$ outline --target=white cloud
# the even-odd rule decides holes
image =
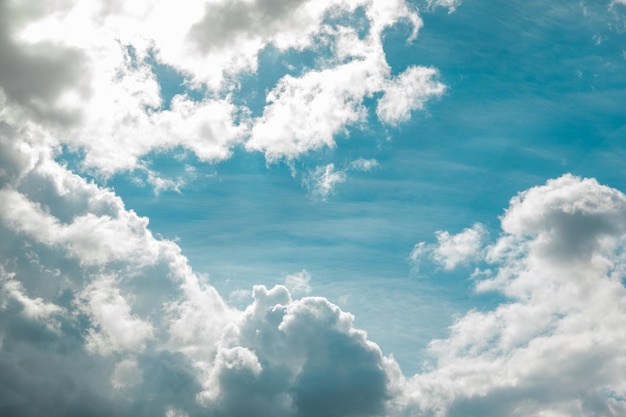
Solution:
[[[153,326],[148,322],[132,314],[130,305],[118,290],[114,277],[108,276],[102,276],[87,286],[79,295],[81,311],[90,317],[92,326],[88,331],[86,342],[87,349],[103,355],[127,350],[136,352],[144,350],[148,340],[154,337]]]
[[[622,281],[626,267],[626,197],[617,190],[568,175],[518,194],[502,218],[503,233],[485,254],[491,270],[474,274],[477,292],[496,291],[508,300],[490,311],[470,311],[455,322],[448,337],[429,344],[433,362],[423,373],[407,378],[354,323],[354,317],[319,296],[294,300],[286,287],[254,287],[252,304],[241,311],[228,305],[206,279],[195,274],[175,242],[158,239],[148,230],[148,220],[127,209],[116,194],[71,173],[52,158],[60,143],[85,153],[84,165],[102,176],[142,166],[140,159],[151,152],[182,146],[206,162],[227,159],[235,145],[265,153],[267,159],[292,158],[322,147],[333,147],[336,136],[367,118],[363,100],[382,91],[376,114],[391,126],[407,119],[426,99],[444,92],[434,69],[413,67],[393,78],[382,48],[383,30],[401,20],[409,20],[415,36],[422,22],[404,1],[270,1],[216,2],[5,2],[0,5],[0,258],[0,386],[3,404],[15,415],[139,415],[372,416],[376,415],[485,416],[625,416],[626,332],[626,291]],[[271,44],[280,50],[309,48],[321,39],[333,52],[299,75],[284,76],[272,90],[261,116],[248,121],[246,109],[235,106],[232,75],[256,68],[259,51]],[[484,227],[477,224],[458,234],[438,232],[436,245],[419,244],[412,257],[427,256],[446,270],[481,258],[486,237]],[[146,58],[150,56],[181,74],[190,85],[206,88],[206,96],[198,101],[179,94],[165,110],[158,83]],[[371,169],[376,161],[358,160],[340,170],[332,164],[317,167],[308,178],[311,192],[323,200],[346,178],[346,170]],[[355,28],[324,24],[325,15],[349,13],[362,6],[371,29],[362,37]],[[310,276],[304,271],[286,278],[295,296],[308,290]],[[451,10],[459,3],[447,0],[435,2]]]
[[[334,194],[336,185],[345,181],[347,177],[344,171],[335,170],[334,164],[331,163],[325,166],[319,166],[309,173],[309,176],[305,180],[305,184],[314,198],[318,198],[325,201],[329,196]]]
[[[322,71],[311,71],[299,78],[285,76],[267,98],[268,103],[261,118],[256,121],[252,131],[251,138],[246,145],[247,149],[263,151],[269,161],[283,157],[294,158],[309,151],[318,149],[324,146],[334,147],[334,136],[340,132],[344,132],[347,125],[364,121],[366,117],[365,109],[362,105],[363,96],[367,93],[368,75],[366,71],[367,63],[355,61],[338,67]]]
[[[6,271],[4,266],[0,264],[0,311],[7,309],[11,300],[18,302],[21,306],[20,314],[30,320],[37,321],[42,323],[51,330],[57,332],[59,331],[59,323],[55,316],[64,312],[64,309],[53,303],[47,302],[41,297],[32,298],[28,296],[23,285],[19,280],[15,279],[15,273],[10,273]]]
[[[0,34],[0,41],[7,45],[2,51],[5,70],[0,72],[0,101],[5,102],[2,113],[7,122],[17,125],[28,124],[52,141],[84,152],[83,165],[106,177],[123,170],[130,171],[140,166],[140,160],[151,152],[168,150],[178,146],[191,150],[202,161],[216,162],[229,158],[233,147],[246,142],[246,149],[264,152],[269,160],[285,157],[293,158],[312,150],[334,145],[334,137],[367,118],[362,99],[384,89],[389,70],[382,47],[382,32],[402,19],[412,23],[414,37],[422,23],[418,15],[402,0],[386,1],[342,0],[276,2],[272,1],[196,1],[184,2],[140,0],[128,6],[115,2],[63,2],[48,6],[28,7],[14,3],[4,5],[3,18],[10,22]],[[259,52],[270,45],[282,51],[308,49],[319,55],[318,66],[298,77],[284,76],[270,93],[262,117],[247,121],[248,108],[233,105],[232,94],[237,94],[237,74],[256,70]],[[154,60],[181,74],[187,85],[205,93],[200,101],[179,93],[165,109],[161,89],[151,68]],[[364,39],[356,33],[364,28],[341,22],[358,9],[366,13],[369,30]],[[332,56],[325,56],[316,48],[319,41],[331,47]],[[424,100],[430,92],[414,92]],[[340,22],[335,26],[328,24],[328,19]],[[45,67],[45,77],[38,72]]]
[[[51,415],[62,415],[67,409],[105,410],[108,415],[123,415],[135,408],[149,415],[284,415],[303,417],[318,415],[425,415],[449,417],[473,415],[507,417],[562,415],[578,417],[593,415],[619,416],[625,414],[626,335],[619,331],[626,319],[626,290],[622,284],[626,263],[626,196],[593,180],[567,175],[516,195],[501,219],[503,234],[485,250],[486,231],[479,223],[457,234],[441,232],[425,254],[446,269],[483,257],[491,269],[474,273],[477,291],[496,291],[508,300],[492,310],[467,312],[454,323],[447,338],[432,341],[429,350],[433,362],[421,373],[405,379],[393,358],[386,358],[365,333],[354,328],[354,318],[322,297],[304,297],[295,301],[285,286],[253,288],[253,302],[243,312],[228,306],[207,280],[195,275],[175,243],[157,239],[147,230],[147,222],[125,208],[115,193],[91,184],[55,163],[45,149],[16,140],[1,140],[0,153],[7,161],[1,182],[0,231],[7,244],[0,247],[5,262],[2,283],[0,384],[19,415],[33,415],[44,409]],[[306,290],[309,278],[305,271],[286,279],[295,293]],[[332,190],[333,165],[320,167],[320,179]],[[90,230],[91,236],[80,235],[75,229]],[[0,132],[10,139],[11,128]],[[81,396],[71,389],[81,386]],[[51,398],[41,392],[55,392]]]
[[[405,122],[409,120],[412,111],[423,107],[424,102],[428,99],[434,96],[440,96],[445,90],[445,86],[441,83],[435,80],[437,73],[436,69],[423,67],[411,67],[387,83],[383,90],[385,92],[378,102],[376,113],[381,121],[390,125],[396,125],[401,122]]]
[[[496,290],[508,297],[508,301],[488,312],[471,311],[452,325],[450,338],[432,341],[430,350],[436,360],[432,371],[413,377],[407,385],[409,397],[425,411],[430,409],[435,415],[450,416],[478,414],[486,416],[593,415],[619,416],[626,412],[626,404],[623,400],[626,388],[621,377],[626,370],[626,334],[618,330],[626,317],[626,290],[621,282],[625,258],[622,249],[626,239],[626,197],[619,191],[600,185],[594,180],[565,175],[542,186],[532,188],[514,197],[502,220],[504,234],[490,250],[489,259],[496,269],[495,275],[476,282],[478,291]]]
[[[471,261],[475,261],[480,259],[484,239],[487,234],[487,229],[481,224],[477,223],[470,228],[467,228],[455,235],[451,235],[448,231],[436,231],[437,244],[427,244],[424,242],[417,243],[410,255],[411,260],[418,266],[422,257],[428,257],[434,262],[441,266],[446,270],[451,270],[460,265],[466,264]]]
[[[0,209],[0,217],[13,228],[32,237],[41,243],[61,247],[85,265],[98,265],[120,260],[134,259],[136,263],[143,264],[155,262],[161,249],[146,228],[148,222],[146,218],[140,218],[133,212],[120,210],[115,217],[107,215],[100,216],[90,213],[76,216],[70,224],[63,224],[55,217],[46,212],[39,204],[31,201],[24,195],[15,190],[5,188],[0,191],[0,197],[5,202]]]

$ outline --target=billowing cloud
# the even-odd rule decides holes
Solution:
[[[388,376],[385,360],[377,346],[368,341],[364,333],[353,329],[353,317],[322,298],[307,297],[293,302],[284,286],[269,290],[261,286],[254,289],[254,303],[247,308],[242,320],[225,332],[219,348],[215,364],[204,385],[205,389],[200,395],[200,401],[208,407],[215,407],[225,415],[261,415],[314,416],[318,415],[345,416],[363,415],[368,416],[383,415],[388,397]]]
[[[382,415],[386,409],[398,368],[363,332],[354,328],[352,316],[323,298],[309,297],[293,300],[287,287],[254,287],[252,303],[242,311],[229,306],[205,280],[194,274],[175,243],[155,238],[147,227],[147,220],[126,209],[118,196],[82,179],[56,163],[48,153],[26,145],[9,129],[0,142],[7,167],[2,176],[0,222],[2,236],[0,277],[0,384],[3,394],[0,409],[3,415],[27,416],[45,414],[59,416],[105,413],[109,415],[143,415],[234,416],[253,412],[258,415],[312,416],[322,414],[335,416]],[[287,276],[286,281],[295,295],[307,295],[311,275],[304,271]]]
[[[626,291],[622,281],[625,272],[626,196],[593,180],[567,175],[517,194],[501,219],[503,233],[490,245],[484,227],[477,224],[457,234],[439,232],[427,255],[445,269],[478,260],[489,267],[474,275],[476,291],[495,291],[507,301],[488,311],[468,311],[451,326],[449,337],[433,340],[429,347],[430,363],[418,374],[404,377],[396,363],[354,325],[354,317],[321,297],[293,298],[286,287],[254,286],[251,303],[242,310],[231,307],[204,279],[195,274],[175,243],[152,236],[147,220],[126,209],[117,195],[81,178],[54,162],[46,148],[26,144],[11,127],[5,127],[0,143],[5,161],[2,177],[0,300],[0,385],[4,394],[0,407],[4,415],[80,415],[104,412],[108,415],[198,415],[373,416],[395,415],[456,416],[622,415],[626,412],[624,375],[626,336],[619,330],[626,319]],[[306,293],[309,275],[304,271],[286,279],[296,295]]]
[[[320,148],[334,148],[336,137],[368,122],[368,99],[378,99],[376,114],[382,123],[395,126],[445,90],[433,68],[411,66],[393,77],[382,45],[387,28],[408,21],[412,41],[423,23],[406,1],[196,1],[2,2],[0,12],[0,414],[8,416],[234,416],[341,417],[406,415],[447,417],[462,416],[621,416],[626,414],[626,331],[626,291],[625,287],[626,195],[592,180],[567,175],[517,194],[501,218],[502,234],[490,243],[484,226],[476,224],[456,234],[437,232],[435,244],[417,244],[412,258],[428,257],[445,271],[475,262],[481,267],[473,276],[476,291],[506,299],[493,308],[460,313],[448,335],[429,344],[430,361],[418,375],[404,376],[397,363],[355,326],[355,318],[325,298],[308,296],[310,275],[305,271],[285,277],[285,286],[258,286],[233,293],[231,306],[204,277],[195,273],[177,243],[153,235],[148,219],[127,208],[117,193],[75,174],[55,160],[63,148],[77,154],[81,165],[98,177],[135,169],[145,172],[156,188],[177,188],[149,170],[142,157],[181,146],[203,162],[229,159],[235,146],[264,153],[266,160],[293,159]],[[260,55],[266,48],[315,54],[314,66],[279,74],[261,109],[248,109],[237,100],[239,76],[256,69]],[[350,170],[368,171],[377,165],[376,160],[359,159],[339,168],[331,163],[316,166],[304,180],[312,194],[322,200],[333,194]],[[166,102],[154,65],[166,66],[183,80],[178,92]],[[453,10],[458,1],[430,2]]]
[[[247,150],[264,152],[268,160],[296,157],[313,150],[334,146],[334,138],[356,124],[367,123],[368,113],[363,100],[377,92],[393,88],[382,44],[384,30],[402,21],[411,22],[413,38],[422,23],[416,12],[402,0],[388,1],[266,1],[160,2],[141,0],[130,6],[112,2],[63,2],[30,8],[16,3],[3,4],[2,20],[7,22],[0,33],[0,102],[4,103],[3,120],[16,127],[27,124],[53,144],[64,144],[79,155],[84,169],[91,169],[105,177],[120,171],[130,171],[142,167],[141,159],[154,152],[162,152],[178,147],[190,150],[202,161],[215,162],[229,158],[234,147],[244,144]],[[269,92],[261,117],[250,120],[251,109],[240,104],[239,77],[256,70],[259,54],[270,46],[282,52],[306,50],[318,56],[316,67],[302,70],[301,74],[285,74]],[[440,83],[428,79],[433,73],[424,77],[405,94],[409,110],[437,92],[431,87]],[[182,84],[172,99],[165,99],[162,85],[155,74],[157,64],[181,76]],[[157,189],[176,188],[175,184],[152,181]],[[411,72],[431,70],[413,68]]]
[[[626,412],[626,387],[623,382],[626,334],[620,330],[626,317],[626,289],[623,284],[626,213],[626,197],[619,191],[600,185],[594,180],[567,175],[521,193],[513,199],[501,222],[504,233],[488,251],[486,258],[495,269],[475,285],[478,291],[497,291],[509,299],[494,310],[485,312],[471,311],[452,325],[450,338],[431,341],[430,351],[433,356],[432,371],[415,376],[407,383],[409,402],[416,404],[428,415],[449,416],[526,416],[555,415],[582,416],[597,415],[618,416]]]

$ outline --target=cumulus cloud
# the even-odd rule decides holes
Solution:
[[[470,227],[455,235],[451,235],[448,231],[440,231],[436,232],[437,244],[429,244],[422,242],[416,244],[410,255],[410,258],[418,268],[421,259],[425,257],[429,258],[445,270],[452,270],[458,266],[481,258],[481,252],[483,248],[483,241],[487,234],[486,227],[478,223]]]
[[[0,268],[0,386],[4,394],[0,406],[2,414],[23,416],[46,414],[56,416],[104,413],[108,415],[143,415],[234,416],[243,414],[300,416],[327,415],[336,416],[383,415],[388,406],[392,381],[397,380],[397,366],[361,331],[354,328],[354,318],[323,298],[304,297],[295,301],[286,287],[254,287],[252,303],[242,311],[228,306],[213,287],[194,274],[175,243],[155,238],[147,228],[148,222],[128,210],[114,193],[78,177],[52,160],[49,153],[8,140],[0,142],[3,154],[14,160],[4,175],[0,221],[2,264]],[[295,296],[305,295],[309,290],[310,273],[303,271],[285,277]],[[76,227],[87,233],[72,233]]]
[[[75,115],[59,103],[63,92],[70,91],[79,96],[85,97],[90,93],[83,73],[87,70],[83,65],[85,57],[81,50],[65,45],[59,45],[49,41],[29,42],[19,38],[16,26],[24,25],[50,11],[48,6],[35,4],[16,15],[12,9],[15,5],[4,1],[0,6],[0,78],[0,102],[4,101],[19,106],[26,111],[29,117],[65,125],[75,119]]]
[[[386,1],[302,0],[286,2],[264,1],[160,2],[139,0],[131,6],[113,2],[75,2],[69,1],[30,7],[10,2],[2,5],[2,30],[0,34],[0,102],[3,108],[3,120],[15,126],[29,124],[54,144],[64,144],[81,156],[83,167],[106,177],[120,171],[131,171],[142,166],[140,161],[151,153],[181,147],[191,150],[202,161],[215,162],[230,158],[233,148],[244,143],[248,150],[264,152],[268,160],[285,157],[292,158],[326,146],[333,147],[335,135],[346,133],[349,127],[367,121],[367,111],[362,100],[386,88],[389,71],[382,46],[383,30],[405,19],[413,26],[413,38],[422,23],[417,13],[402,0]],[[238,77],[256,70],[259,54],[270,46],[282,52],[307,50],[318,56],[318,65],[299,74],[285,75],[270,91],[261,117],[249,120],[250,108],[235,103],[234,96],[238,94]],[[166,104],[155,71],[155,64],[165,66],[182,77],[184,89]],[[423,100],[433,92],[414,90],[410,93]],[[363,25],[350,17],[362,13],[367,23]],[[172,187],[154,180],[156,187]]]
[[[6,168],[2,172],[0,223],[2,264],[0,271],[0,386],[4,394],[0,406],[3,414],[20,416],[105,414],[110,415],[199,415],[372,416],[396,415],[457,416],[623,415],[626,411],[624,376],[626,336],[619,330],[626,319],[626,291],[622,282],[626,266],[623,252],[626,242],[626,196],[593,180],[566,175],[515,195],[501,219],[502,234],[490,245],[484,226],[477,224],[456,234],[441,231],[423,254],[447,269],[478,259],[489,266],[474,277],[477,292],[495,291],[507,301],[488,311],[470,311],[457,319],[446,338],[433,340],[429,346],[430,363],[418,375],[404,376],[393,358],[385,357],[378,346],[354,326],[354,317],[323,298],[306,296],[310,276],[304,271],[285,278],[295,297],[285,286],[254,286],[251,303],[241,311],[228,305],[208,282],[195,274],[175,243],[152,236],[147,221],[126,209],[117,195],[71,173],[52,159],[48,147],[23,142],[9,125],[4,127],[0,145]],[[321,184],[332,190],[334,166],[321,166]],[[90,231],[88,235],[74,232],[74,228]]]
[[[104,176],[143,166],[140,159],[151,152],[182,146],[204,161],[224,161],[238,145],[264,153],[267,160],[290,159],[319,148],[335,146],[335,137],[368,118],[366,99],[382,93],[376,111],[381,121],[393,126],[405,120],[429,98],[444,93],[434,68],[411,67],[393,78],[382,47],[383,31],[402,20],[410,22],[413,39],[423,23],[405,1],[341,1],[160,2],[65,2],[44,3],[2,2],[0,9],[0,321],[0,414],[11,416],[243,416],[342,417],[399,415],[452,416],[618,416],[626,414],[626,333],[621,330],[626,319],[625,259],[626,233],[626,197],[619,191],[569,174],[516,195],[501,218],[502,234],[489,245],[484,225],[477,224],[457,234],[437,232],[435,244],[419,243],[411,256],[416,260],[427,257],[446,270],[478,260],[489,264],[474,277],[476,292],[494,292],[507,301],[488,311],[467,311],[451,325],[449,336],[429,343],[430,362],[419,375],[404,376],[395,362],[354,325],[354,317],[321,297],[308,297],[310,275],[305,271],[285,277],[285,286],[254,286],[249,306],[239,292],[232,296],[241,309],[230,306],[205,278],[196,274],[176,243],[154,236],[147,219],[128,209],[115,193],[75,174],[54,160],[61,144],[81,153],[83,165]],[[259,117],[236,104],[236,75],[256,68],[259,52],[271,45],[281,51],[314,49],[317,41],[331,51],[301,73],[283,76],[270,90]],[[323,200],[331,195],[350,170],[368,171],[377,161],[361,159],[339,169],[332,164],[317,166],[305,180],[312,194]],[[150,60],[169,66],[183,77],[187,87],[205,94],[198,100],[182,91],[166,106]],[[369,24],[356,28],[342,19],[359,9]],[[453,9],[459,2],[440,1],[435,3]]]
[[[416,404],[428,415],[455,416],[465,415],[522,416],[557,415],[581,416],[596,415],[618,416],[626,412],[626,404],[623,400],[626,390],[621,377],[625,370],[624,332],[618,330],[626,316],[626,290],[622,284],[626,217],[626,197],[619,191],[600,185],[594,180],[565,175],[542,186],[531,188],[515,197],[502,218],[503,235],[490,247],[486,258],[495,267],[494,272],[475,284],[478,291],[497,291],[509,299],[494,310],[485,312],[471,311],[452,325],[450,338],[431,341],[430,351],[434,359],[432,371],[415,376],[407,383],[409,403]]]
[[[318,149],[324,146],[333,147],[335,135],[344,130],[347,125],[365,120],[366,114],[361,102],[365,93],[364,88],[367,84],[367,74],[354,68],[367,65],[361,62],[351,62],[340,67],[321,71],[312,71],[299,78],[287,76],[281,80],[277,86],[267,97],[268,104],[262,117],[257,120],[252,130],[251,138],[246,145],[248,149],[263,151],[269,161],[285,156],[293,158],[312,150]]]
[[[261,286],[254,288],[254,303],[247,308],[243,319],[225,333],[221,342],[215,366],[209,375],[200,398],[204,404],[218,408],[228,415],[259,415],[328,416],[380,415],[384,414],[389,393],[388,388],[389,373],[384,359],[378,347],[367,339],[364,333],[353,328],[353,317],[322,298],[308,297],[293,302],[286,288],[279,286],[269,290]]]

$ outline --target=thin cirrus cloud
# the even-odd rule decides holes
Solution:
[[[201,162],[232,159],[234,147],[262,153],[267,161],[299,158],[312,151],[335,147],[336,136],[368,121],[367,99],[375,98],[378,121],[392,127],[410,119],[411,113],[446,90],[434,68],[411,66],[393,76],[382,46],[385,30],[402,21],[409,24],[413,40],[423,24],[417,12],[404,1],[301,1],[285,2],[59,2],[51,5],[2,3],[0,38],[0,359],[0,414],[10,416],[291,416],[295,417],[414,416],[617,416],[626,414],[626,332],[626,290],[621,279],[626,268],[626,195],[591,179],[567,174],[514,195],[500,220],[501,232],[494,240],[479,222],[456,234],[439,231],[435,243],[418,243],[410,257],[417,261],[426,257],[448,271],[460,266],[476,266],[474,288],[477,293],[494,293],[507,300],[496,307],[459,314],[446,335],[428,344],[429,360],[416,375],[404,375],[398,363],[356,326],[354,317],[323,297],[310,296],[312,275],[306,270],[286,276],[284,285],[252,287],[252,301],[242,299],[247,292],[232,293],[241,309],[226,301],[206,276],[196,273],[176,242],[152,234],[148,219],[131,210],[114,191],[71,171],[55,159],[64,147],[82,156],[82,167],[101,177],[144,167],[140,160],[150,153],[180,147],[192,151]],[[258,116],[236,102],[238,73],[257,70],[259,53],[269,45],[282,50],[315,50],[320,41],[332,52],[319,54],[315,68],[279,76]],[[304,180],[311,193],[324,201],[348,180],[347,171],[374,171],[379,161],[360,158],[338,168],[333,163],[317,165]],[[150,58],[173,68],[185,78],[186,88],[205,92],[200,100],[183,93],[174,97],[166,110]],[[366,15],[367,28],[353,26],[342,19],[359,11]],[[428,2],[454,11],[459,1]]]

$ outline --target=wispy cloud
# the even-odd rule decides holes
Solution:
[[[335,187],[339,184],[345,182],[347,177],[345,171],[335,170],[335,164],[331,163],[325,166],[319,166],[309,172],[308,176],[304,179],[304,183],[313,197],[323,201],[335,193]]]

